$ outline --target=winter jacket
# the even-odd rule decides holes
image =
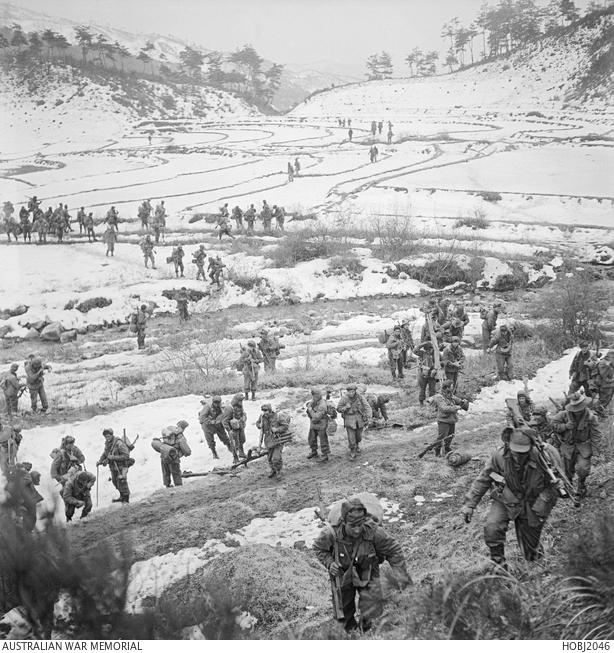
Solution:
[[[580,412],[575,412],[563,410],[555,414],[551,421],[553,430],[557,435],[562,445],[567,445],[573,447],[579,445],[588,445],[590,449],[589,457],[592,452],[592,448],[597,446],[601,438],[601,433],[597,416],[590,409],[586,408]]]
[[[238,401],[234,397],[230,404],[223,409],[222,419],[222,423],[225,429],[229,432],[233,430],[240,431],[244,430],[247,420],[247,416],[243,406],[242,401]],[[240,427],[237,429],[233,429],[230,424],[230,420],[236,420],[240,423]]]
[[[557,502],[558,494],[548,475],[538,463],[538,453],[534,447],[530,451],[523,471],[518,469],[508,446],[504,444],[495,451],[477,479],[472,484],[465,497],[465,506],[475,508],[487,491],[491,490],[491,498],[505,505],[509,519],[515,519],[520,516],[526,518],[531,526],[537,526],[547,518]],[[545,444],[546,449],[556,465],[561,466],[561,460],[557,451],[551,445]]]
[[[253,368],[253,372],[257,374],[259,368],[259,364],[263,361],[263,357],[260,351],[255,348],[248,347],[242,351],[239,360],[239,364],[241,367],[244,374],[252,375],[252,366]]]
[[[372,393],[368,393],[366,397],[372,412],[372,417],[377,418],[381,415],[382,419],[388,420],[387,406],[387,402],[382,401],[381,396],[378,396]]]
[[[486,330],[490,333],[495,329],[499,313],[498,311],[492,309],[487,312],[486,316],[483,320],[482,324],[482,328]]]
[[[452,372],[462,370],[465,362],[465,355],[461,347],[459,345],[455,350],[451,345],[447,345],[443,350],[441,357],[441,364],[447,371]]]
[[[379,566],[387,560],[404,585],[410,582],[402,549],[399,543],[382,528],[369,518],[364,525],[362,533],[357,540],[350,539],[345,533],[345,528],[343,524],[327,527],[322,530],[314,542],[313,547],[318,559],[327,570],[335,560],[335,547],[337,547],[339,564],[344,571],[342,578],[342,585],[365,586],[370,580],[378,578],[380,574]]]
[[[386,345],[388,352],[389,356],[394,360],[398,359],[402,355],[402,351],[405,349],[405,345],[403,339],[401,335],[396,335],[394,332],[388,339]]]
[[[2,386],[4,394],[7,398],[17,396],[19,392],[21,385],[16,374],[11,371],[7,372],[3,378]]]
[[[326,400],[322,398],[321,392],[313,395],[312,401],[308,402],[306,412],[310,419],[310,428],[316,430],[321,430],[325,429],[328,423],[327,406]]]
[[[86,472],[80,472],[66,482],[61,492],[61,494],[65,504],[78,506],[85,501],[90,496],[91,488],[89,485],[94,478],[93,474]]]
[[[124,441],[117,437],[113,437],[106,442],[104,450],[99,462],[100,464],[104,464],[112,462],[116,463],[120,467],[128,466],[128,462],[130,458],[130,450]]]
[[[205,433],[215,433],[220,425],[222,425],[224,409],[221,403],[217,404],[212,403],[204,405],[198,415],[199,421]]]
[[[446,395],[439,393],[429,398],[427,401],[437,409],[437,421],[442,423],[455,424],[458,420],[458,411],[463,402],[464,401],[452,395]]]
[[[420,371],[423,376],[428,376],[435,365],[434,353],[432,348],[425,348],[424,345],[426,343],[422,343],[413,349],[413,354],[419,357],[420,361]]]
[[[513,338],[513,334],[509,329],[505,330],[498,329],[490,341],[489,346],[491,349],[497,346],[496,352],[500,354],[512,354]]]
[[[24,364],[24,368],[26,373],[26,379],[28,387],[34,389],[43,385],[44,371],[49,366],[44,366],[40,360],[40,359],[35,358],[30,361],[26,361]]]
[[[366,398],[357,392],[352,398],[347,393],[341,398],[337,406],[337,410],[343,417],[345,426],[352,428],[365,426],[372,417],[372,413],[371,408]]]
[[[577,382],[581,382],[589,380],[590,374],[590,369],[585,363],[589,362],[591,355],[590,349],[584,352],[581,349],[573,358],[569,371],[569,375],[573,377]]]
[[[279,439],[288,434],[289,420],[283,417],[277,413],[272,411],[266,414],[262,413],[256,423],[256,427],[261,430],[264,436],[264,445],[268,450],[279,445]]]

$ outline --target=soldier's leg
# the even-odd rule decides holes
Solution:
[[[173,480],[175,486],[182,486],[182,477],[181,472],[180,461],[179,460],[171,462],[170,466],[170,470]]]
[[[365,588],[359,590],[359,604],[361,623],[363,630],[370,630],[373,621],[382,615],[383,611],[383,599],[380,578],[376,577],[371,580]]]
[[[65,504],[65,512],[66,520],[67,522],[71,521],[75,511],[76,507],[75,505],[71,504]]]
[[[37,407],[38,389],[36,388],[29,387],[28,389],[29,391],[31,403],[31,408],[33,412],[37,412]]]
[[[232,455],[233,452],[233,448],[228,437],[224,428],[220,423],[216,431],[216,432],[220,440],[227,448]]]
[[[396,364],[397,374],[399,378],[404,378],[404,374],[403,359],[401,355],[396,361]]]
[[[91,496],[88,494],[85,498],[84,503],[85,501],[85,505],[84,505],[82,510],[81,517],[82,518],[86,517],[91,511],[93,507]]]
[[[206,442],[212,453],[215,458],[217,458],[216,446],[214,438],[214,434],[208,430],[203,429]]]
[[[505,380],[506,375],[505,364],[505,357],[501,354],[495,351],[495,359],[497,370],[499,380]]]
[[[348,445],[351,453],[355,453],[356,445],[357,447],[356,436],[356,429],[348,426],[346,426],[347,437],[348,441]]]
[[[427,379],[421,371],[419,371],[417,378],[419,390],[419,402],[421,406],[423,406],[426,395]]]
[[[282,457],[283,445],[273,447],[271,459],[272,465],[276,472],[281,472],[283,465],[283,461]]]
[[[325,428],[318,431],[318,435],[320,440],[320,446],[321,452],[323,456],[328,456],[330,453],[330,446],[328,436]]]
[[[184,275],[184,266],[183,261],[180,260],[179,262],[180,276],[183,277]]]
[[[256,399],[256,395],[258,379],[258,373],[259,375],[258,369],[255,369],[254,375],[251,381],[251,399],[254,400]]]
[[[610,403],[614,394],[614,387],[609,388],[599,388],[599,400],[603,408],[606,409]]]
[[[13,413],[13,406],[12,397],[8,396],[5,393],[4,398],[5,396],[5,402],[7,414],[9,418],[11,418]]]
[[[506,380],[512,380],[514,368],[513,367],[513,361],[512,356],[513,355],[509,354],[505,356],[506,376]]]
[[[48,408],[48,403],[45,389],[43,384],[42,383],[39,387],[38,392],[41,404],[42,410],[44,412],[46,412]]]
[[[527,520],[519,517],[515,521],[515,527],[518,544],[525,559],[529,561],[534,561],[543,557],[543,548],[540,542],[540,539],[543,528],[543,523],[536,526],[530,526]]]
[[[498,564],[505,564],[505,558],[504,550],[507,530],[509,523],[509,519],[505,505],[498,501],[492,501],[490,509],[484,529],[484,536],[485,542],[489,549],[491,560]]]
[[[487,351],[490,340],[490,332],[486,327],[482,326],[482,331],[481,329],[482,337],[482,344],[483,352],[486,353]]]
[[[111,479],[112,483],[115,488],[119,490],[119,486],[118,473],[116,465],[113,462],[111,465],[110,463]]]
[[[434,396],[437,392],[437,379],[429,376],[428,381],[428,385],[429,397]]]
[[[562,457],[564,468],[565,474],[569,480],[569,481],[573,481],[574,476],[576,467],[577,453],[574,446],[572,446],[562,444],[560,452]]]
[[[341,597],[344,616],[344,625],[346,632],[355,629],[358,625],[354,617],[356,610],[355,601],[356,589],[350,584],[343,584],[341,590]]]
[[[355,437],[356,441],[356,453],[360,453],[360,442],[362,441],[363,427],[362,426],[358,427],[357,426],[355,433],[356,433]]]
[[[436,441],[436,445],[434,448],[434,452],[436,456],[441,456],[441,450],[444,440],[448,434],[448,430],[449,424],[442,422],[437,422],[438,430],[438,436]]]
[[[396,362],[394,359],[390,350],[388,350],[388,360],[391,373],[393,379],[397,378],[396,377]]]
[[[170,487],[170,471],[169,464],[165,460],[161,458],[161,465],[163,485],[166,487]]]
[[[444,446],[444,454],[450,453],[451,449],[451,444],[455,434],[455,428],[456,424],[448,424],[447,434],[444,438],[443,442]]]
[[[307,458],[309,459],[317,457],[318,445],[317,439],[318,431],[310,427],[308,434],[308,445],[310,449],[310,453]]]
[[[128,503],[130,494],[127,478],[128,468],[120,468],[117,478],[118,484],[117,488],[120,494],[121,501]]]
[[[578,486],[577,491],[580,498],[584,498],[587,493],[586,484],[586,480],[591,470],[591,464],[590,445],[582,446],[582,450],[578,451],[576,461],[576,471],[578,478]]]

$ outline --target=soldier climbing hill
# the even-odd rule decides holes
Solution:
[[[114,486],[119,491],[119,497],[112,499],[113,502],[129,503],[130,492],[127,479],[128,468],[134,464],[134,460],[130,456],[130,450],[127,444],[121,439],[115,436],[112,428],[105,428],[102,433],[105,439],[105,444],[103,452],[96,466],[109,466],[111,474],[111,480]]]

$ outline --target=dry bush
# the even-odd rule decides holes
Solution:
[[[294,267],[297,263],[304,262],[320,258],[328,258],[344,252],[347,248],[337,236],[333,236],[329,231],[323,228],[319,229],[311,228],[289,233],[281,240],[275,250],[268,255],[273,263],[273,267]]]
[[[379,240],[379,246],[375,248],[376,255],[383,260],[396,260],[412,256],[416,254],[419,243],[419,238],[415,227],[412,223],[411,217],[407,216],[395,216],[394,218],[385,220],[376,219],[374,222],[374,231],[375,235]]]
[[[469,216],[458,219],[455,224],[455,228],[468,227],[475,230],[488,228],[489,224],[484,211],[480,209],[474,209],[474,216]]]

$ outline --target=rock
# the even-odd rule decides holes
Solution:
[[[95,297],[83,301],[75,306],[77,310],[83,313],[86,313],[95,308],[103,308],[112,304],[112,300],[104,297]]]
[[[12,327],[9,325],[4,325],[0,326],[0,338],[4,338],[6,335],[12,331]]]
[[[69,330],[61,333],[60,336],[60,342],[63,343],[74,341],[77,339],[77,331],[78,330],[74,329],[73,330]]]
[[[40,336],[43,341],[55,342],[59,342],[62,330],[61,324],[58,322],[54,322],[45,327],[41,332]]]
[[[181,640],[206,640],[203,630],[205,629],[199,624],[187,627],[186,627],[181,630]]]
[[[400,272],[398,276],[399,279],[405,280],[409,279],[409,277],[406,272]]]
[[[0,320],[3,320],[25,314],[28,310],[29,307],[25,305],[19,305],[12,309],[7,309],[0,312]]]
[[[35,329],[34,328],[30,328],[24,337],[24,340],[31,340],[38,339],[40,336],[39,332]]]
[[[464,295],[465,292],[464,289],[459,287],[454,292],[454,294],[460,296],[460,295]]]
[[[35,638],[33,627],[27,616],[26,610],[22,607],[18,606],[5,613],[0,620],[0,631],[2,639],[13,640],[31,640]]]
[[[64,305],[63,310],[73,310],[78,303],[78,299],[73,299],[68,302]]]
[[[80,335],[85,335],[87,332],[88,331],[87,326],[82,326],[77,329],[77,333]]]
[[[45,320],[39,320],[37,321],[29,324],[29,327],[35,329],[40,332],[47,326],[48,322]]]
[[[381,281],[382,285],[383,284],[387,283],[387,278],[385,277],[383,277]]]

